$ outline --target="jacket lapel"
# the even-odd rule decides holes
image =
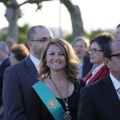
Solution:
[[[25,60],[25,64],[26,70],[30,75],[33,79],[37,80],[38,78],[38,72],[35,66],[31,60],[30,57],[27,57]]]
[[[107,77],[106,76],[104,80],[103,84],[104,82],[103,87],[106,93],[110,99],[115,109],[118,113],[120,117],[120,101],[117,94],[112,82],[109,75]]]

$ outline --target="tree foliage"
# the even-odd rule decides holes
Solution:
[[[18,29],[17,22],[18,20],[21,16],[20,12],[21,14],[20,8],[21,6],[27,4],[27,3],[31,4],[35,3],[37,4],[37,8],[36,11],[41,9],[42,7],[41,3],[45,1],[53,1],[51,0],[26,0],[22,3],[19,4],[17,1],[18,0],[0,0],[0,2],[3,2],[6,7],[6,17],[9,23],[8,32],[8,36],[9,36],[15,39],[16,42],[18,42]],[[60,0],[61,2],[62,3],[63,3],[68,10],[69,14],[70,13],[72,25],[73,31],[73,35],[72,33],[73,38],[74,38],[79,35],[82,35],[83,33],[83,26],[80,10],[78,6],[79,5],[75,5],[70,1],[72,0]],[[79,31],[81,32],[78,32]]]
[[[97,35],[103,32],[106,32],[100,29],[97,30],[93,30],[89,33],[88,34],[85,30],[84,32],[84,36],[90,39],[90,41]]]
[[[18,43],[25,43],[27,38],[26,37],[28,31],[30,27],[30,25],[28,24],[24,24],[23,26],[19,26],[18,29],[19,29],[18,34]],[[7,35],[5,34],[1,34],[0,36],[0,40],[4,41],[7,37]]]
[[[105,31],[102,30],[100,29],[96,30],[94,30],[89,33],[85,31],[84,30],[84,35],[82,35],[86,37],[89,38],[90,41],[97,35]],[[71,34],[68,35],[63,38],[65,39],[71,43],[74,39],[73,39]]]
[[[19,27],[18,38],[18,43],[25,43],[27,39],[26,36],[28,31],[30,27],[30,25],[28,24],[24,24],[23,26]]]

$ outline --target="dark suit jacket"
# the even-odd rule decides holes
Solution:
[[[109,74],[109,72],[108,68],[104,65],[94,76],[88,83],[89,84],[93,83],[94,82],[103,78]],[[90,76],[91,72],[86,76],[85,81],[86,83],[89,78],[89,74]]]
[[[94,64],[90,63],[90,58],[88,56],[84,56],[82,70],[82,78],[86,77],[86,76],[90,71],[92,69],[93,65]]]
[[[29,91],[32,85],[36,82],[37,82],[38,74],[37,70],[34,65],[30,58],[31,57],[27,57],[26,59],[6,69],[4,77],[3,90],[3,100],[4,112],[5,120],[28,120],[27,113],[28,101],[29,95]]]
[[[2,104],[2,96],[3,82],[3,77],[5,69],[10,66],[10,62],[8,57],[7,60],[6,58],[0,66],[0,107]]]
[[[76,120],[120,120],[120,101],[117,94],[112,82],[109,75],[99,81],[96,82],[81,89],[80,98],[79,106],[78,111],[78,119]]]

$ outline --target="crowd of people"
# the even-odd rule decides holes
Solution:
[[[27,39],[26,44],[18,44],[14,43],[14,38],[9,37],[4,41],[0,41],[0,120],[120,120],[120,54],[120,23],[116,28],[116,32],[115,36],[110,33],[106,32],[101,33],[97,35],[91,40],[83,36],[78,36],[70,43],[62,38],[55,38],[49,28],[45,26],[41,25],[32,26],[29,30],[27,34]]]

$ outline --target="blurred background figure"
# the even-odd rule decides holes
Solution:
[[[89,44],[89,39],[81,36],[79,36],[76,38],[75,39],[72,44],[73,47],[75,51],[77,56],[78,56],[80,62],[79,63],[79,72],[78,77],[82,79],[89,73],[93,66],[93,65],[94,64],[90,63],[90,59],[88,55],[86,55],[86,53],[88,49],[90,42]]]
[[[10,61],[11,65],[15,64],[22,60],[26,58],[29,54],[28,48],[23,44],[15,44],[17,45],[13,45],[10,49]]]
[[[116,40],[120,40],[120,24],[118,24],[116,28],[116,35],[115,33]]]
[[[15,40],[11,37],[7,37],[5,41],[7,44],[9,48],[9,49],[15,44]]]
[[[2,96],[3,80],[3,77],[5,69],[9,66],[10,66],[9,55],[9,49],[7,45],[4,41],[0,41],[0,120],[3,120],[3,109]]]
[[[106,45],[113,40],[115,40],[115,38],[112,34],[108,33],[102,33],[98,35],[91,41],[90,49],[89,50],[90,58],[90,62],[94,64],[96,66],[93,71],[88,74],[85,79],[86,84],[90,84],[105,77],[109,72],[109,71],[105,64],[104,65],[103,57],[103,53]]]

